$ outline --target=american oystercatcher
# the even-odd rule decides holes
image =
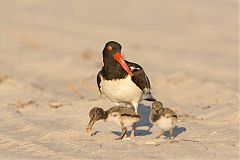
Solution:
[[[117,140],[121,140],[126,135],[127,129],[128,127],[132,127],[132,131],[130,137],[132,140],[134,137],[135,125],[139,120],[140,122],[140,115],[136,114],[135,111],[130,108],[123,106],[115,106],[105,111],[101,108],[96,107],[91,109],[89,113],[89,116],[90,120],[86,128],[87,133],[88,132],[91,131],[94,124],[96,122],[100,120],[108,121],[112,121],[116,123],[120,126],[122,127],[122,133],[117,139]]]
[[[163,104],[161,102],[158,101],[154,102],[153,101],[152,108],[150,114],[150,118],[149,116],[150,121],[161,129],[160,131],[160,135],[155,138],[160,138],[164,132],[169,130],[170,133],[169,138],[170,140],[171,138],[173,133],[173,129],[175,126],[178,120],[177,115],[174,111],[168,108],[163,108]]]
[[[120,44],[114,41],[109,41],[105,46],[103,50],[103,61],[104,65],[97,75],[97,82],[99,90],[102,93],[109,99],[114,102],[118,105],[122,104],[120,103],[130,104],[135,107],[135,112],[138,113],[138,104],[141,100],[156,101],[156,99],[151,95],[150,88],[150,83],[148,78],[143,69],[140,65],[124,60],[121,55],[121,50],[122,48]]]

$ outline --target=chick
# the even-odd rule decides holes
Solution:
[[[140,122],[140,115],[136,114],[135,111],[127,107],[121,106],[115,106],[105,111],[101,108],[96,107],[91,109],[89,113],[89,117],[90,119],[89,123],[86,128],[87,133],[88,132],[91,131],[93,126],[95,122],[101,120],[108,121],[112,121],[116,123],[117,125],[121,126],[122,130],[122,131],[121,135],[116,139],[118,140],[122,140],[125,135],[126,135],[128,126],[129,127],[132,127],[132,130],[130,138],[133,139],[134,137],[135,125],[139,120]]]
[[[174,111],[168,108],[163,108],[163,104],[161,102],[157,101],[156,101],[152,103],[152,106],[150,116],[149,118],[152,123],[157,126],[161,129],[160,131],[160,135],[155,138],[160,138],[164,133],[164,131],[168,131],[168,129],[170,133],[169,138],[170,139],[172,138],[173,130],[178,120],[177,115]]]

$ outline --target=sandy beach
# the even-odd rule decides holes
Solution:
[[[139,1],[113,1],[51,0],[15,0],[7,1],[1,0],[0,5],[0,147],[0,159],[112,159],[168,159],[193,160],[197,159],[236,160],[240,158],[239,151],[239,136],[240,124],[238,78],[238,50],[238,2],[231,0],[219,0],[203,1],[191,0],[149,1],[145,0]],[[152,94],[167,107],[174,109],[180,118],[174,133],[175,139],[171,143],[166,139],[157,139],[153,138],[160,132],[156,125],[149,130],[150,123],[148,119],[151,103],[142,100],[138,108],[142,118],[138,125],[135,139],[118,141],[114,140],[121,132],[120,128],[112,122],[99,122],[94,126],[92,136],[84,130],[89,120],[88,113],[91,108],[100,107],[107,109],[115,105],[105,97],[100,98],[96,82],[96,76],[102,65],[102,49],[109,40],[118,41],[122,46],[125,59],[139,64],[143,67],[151,82]]]

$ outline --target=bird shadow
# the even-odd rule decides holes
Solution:
[[[150,132],[150,130],[153,126],[151,122],[149,121],[149,117],[151,109],[150,106],[147,106],[143,104],[139,104],[138,109],[138,113],[141,117],[141,120],[138,122],[136,124],[137,129],[135,131],[135,135],[137,136],[139,135],[144,136],[152,134],[152,132]],[[147,130],[138,129],[138,127],[144,127],[142,126],[146,126],[150,128]],[[121,132],[117,131],[113,131],[112,133],[117,135],[120,136],[121,134]],[[128,130],[127,135],[130,135],[131,131],[129,131]]]
[[[184,127],[178,127],[176,126],[173,131],[172,137],[175,138],[180,134],[184,132],[186,132],[186,128]],[[135,132],[135,136],[144,136],[152,134],[153,133],[148,130],[138,130],[138,128]],[[165,131],[163,135],[167,138],[169,138],[170,133],[169,131]],[[121,132],[117,131],[112,131],[112,133],[118,136],[122,135],[121,134]],[[131,133],[131,131],[128,131],[127,134],[129,137]]]
[[[135,136],[144,136],[152,134],[153,133],[147,130],[135,130]],[[117,131],[112,131],[112,133],[118,136],[122,135],[121,134],[121,132]],[[126,133],[129,137],[131,133],[131,131],[128,131],[128,132]]]
[[[148,132],[153,126],[153,124],[149,121],[149,117],[151,110],[150,106],[147,106],[143,104],[139,104],[138,108],[138,112],[141,117],[141,120],[140,121],[136,123],[136,127],[140,127],[145,126],[149,127]]]

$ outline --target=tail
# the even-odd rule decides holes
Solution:
[[[154,98],[151,94],[146,94],[148,95],[144,95],[143,98],[144,100],[148,101],[152,101],[153,102],[158,100]]]

